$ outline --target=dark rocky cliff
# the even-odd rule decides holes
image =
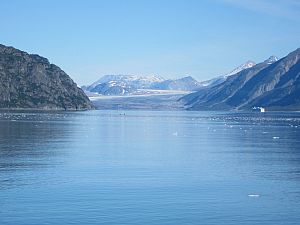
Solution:
[[[18,109],[21,108],[45,109],[54,110],[81,110],[93,108],[88,98],[84,93],[73,81],[66,73],[57,66],[49,63],[47,59],[37,55],[27,53],[16,49],[12,47],[8,47],[0,44],[0,108]]]

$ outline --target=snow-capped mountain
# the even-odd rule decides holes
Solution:
[[[276,56],[273,55],[271,56],[266,60],[264,62],[268,64],[271,64],[279,60],[278,59]]]
[[[202,86],[198,81],[193,78],[189,76],[182,78],[173,80],[171,79],[165,80],[164,78],[157,76],[146,76],[124,75],[105,75],[91,85],[82,87],[85,91],[90,92],[96,93],[104,95],[134,95],[144,93],[147,89],[158,90],[165,90],[188,91],[192,91],[196,90]]]
[[[135,87],[131,86],[126,83],[122,81],[116,81],[112,80],[104,83],[100,83],[88,91],[96,93],[103,95],[127,95],[132,93],[136,91],[137,90]]]
[[[149,88],[151,85],[164,81],[165,79],[161,77],[153,75],[151,76],[146,76],[128,75],[105,75],[91,85],[87,87],[87,90],[90,91],[96,87],[97,85],[110,82],[117,84],[121,86],[124,85],[132,87],[137,89],[137,88],[141,89],[142,88]]]
[[[238,73],[243,70],[250,68],[256,65],[256,63],[250,60],[242,64],[233,70],[229,73],[224,76],[227,77]]]
[[[227,77],[234,75],[244,70],[249,69],[256,65],[256,63],[249,60],[236,68],[230,72],[224,75],[205,81],[199,82],[190,76],[185,77],[178,79],[165,79],[159,76],[152,75],[152,76],[125,75],[106,75],[102,77],[98,80],[89,86],[82,87],[85,91],[90,92],[96,93],[104,95],[131,95],[140,94],[142,89],[165,90],[192,91],[198,90],[215,86],[220,84],[226,81]],[[271,64],[277,61],[279,59],[275,56],[271,56],[262,63]]]
[[[91,85],[82,87],[83,90],[104,95],[133,95],[143,93],[143,89],[162,90],[194,91],[200,90],[204,88],[209,88],[220,84],[226,81],[228,77],[232,76],[239,73],[244,70],[249,69],[256,65],[256,63],[250,60],[248,60],[230,72],[224,75],[216,77],[212,79],[200,82],[189,76],[178,79],[167,79],[167,80],[162,77],[153,75],[151,76],[125,75],[106,75],[102,77]],[[262,63],[267,64],[271,64],[279,60],[276,56],[271,56]]]
[[[220,76],[217,77],[209,80],[200,82],[203,88],[204,87],[211,87],[219,84],[224,82],[227,78],[227,77],[238,73],[242,71],[243,70],[248,69],[256,65],[256,63],[250,60],[248,60],[248,61],[235,68],[235,69],[228,73],[224,75]]]

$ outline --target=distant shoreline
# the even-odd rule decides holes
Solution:
[[[48,112],[46,111],[51,112],[78,112],[83,111],[96,110],[94,109],[66,109],[68,110],[62,109],[58,109],[60,108],[54,109],[48,109],[44,108],[46,109],[40,108],[0,108],[0,112],[11,111],[31,111]]]
[[[39,112],[67,112],[81,112],[86,111],[103,110],[107,111],[108,110],[116,111],[119,109],[113,109],[115,108],[109,109],[105,108],[101,109],[101,108],[92,109],[72,110],[54,109],[50,109],[30,108],[0,108],[0,113],[5,112],[22,112],[22,111],[26,112],[30,112],[34,111]],[[237,110],[233,109],[229,110],[191,110],[193,109],[188,110],[183,108],[180,110],[184,111],[199,112],[210,112],[208,111],[215,112],[245,112],[249,113],[266,114],[271,112],[272,113],[281,113],[279,112],[288,113],[286,112],[295,113],[300,113],[300,110],[269,110],[263,113],[249,110]],[[141,109],[121,109],[126,111],[126,110],[130,111],[135,110],[149,110],[158,111],[158,109],[139,108]],[[169,109],[164,109],[160,111],[165,111]],[[175,109],[170,109],[168,110],[172,111]]]

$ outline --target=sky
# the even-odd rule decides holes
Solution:
[[[283,57],[292,51],[300,47],[300,0],[294,0],[125,0],[1,0],[0,28],[0,43],[48,58],[50,62],[56,64],[71,76],[74,81],[80,85],[89,84],[98,79],[103,75],[110,74],[157,75],[167,78],[177,78],[185,76],[192,76],[200,81],[209,79],[229,72],[236,67],[249,59],[259,63],[272,55]]]

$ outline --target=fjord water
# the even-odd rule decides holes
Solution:
[[[171,224],[245,224],[249,225],[258,224],[300,224],[300,113],[233,113],[191,112],[177,111],[173,112],[145,111],[89,111],[87,112],[54,113],[40,112],[0,112],[0,224],[22,225],[27,224],[142,224]]]

